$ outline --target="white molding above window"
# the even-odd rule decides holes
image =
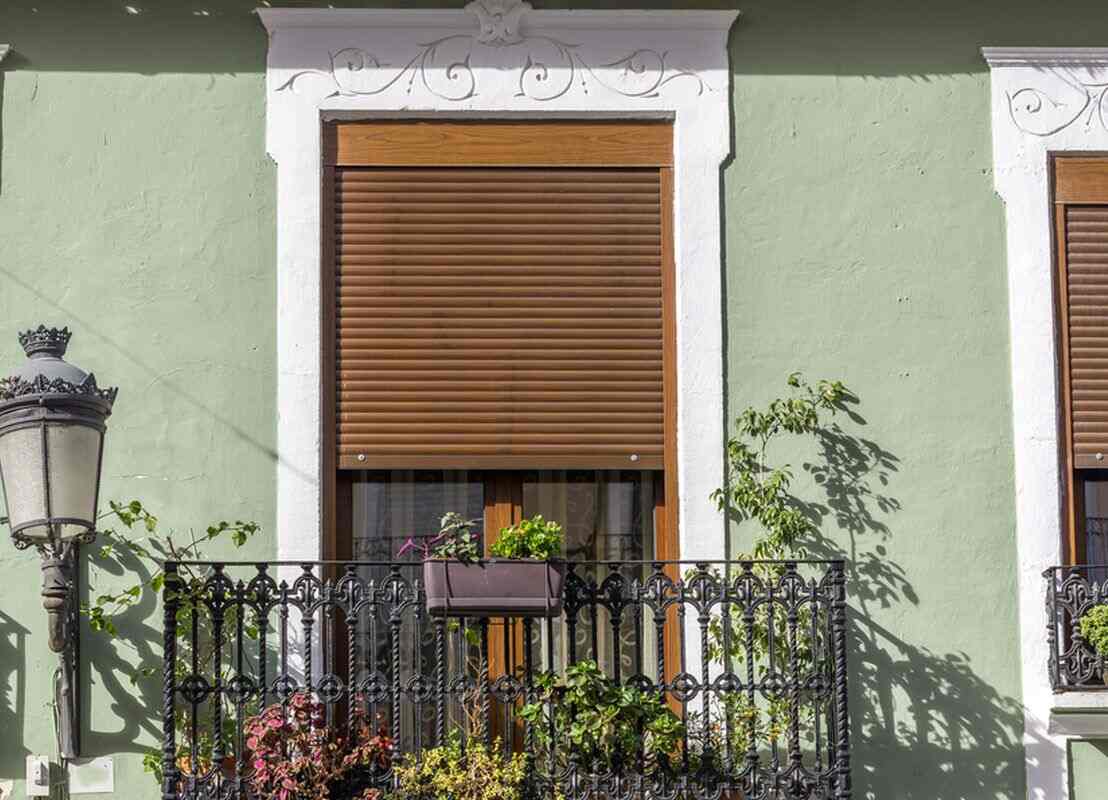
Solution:
[[[0,62],[2,62],[8,54],[11,48],[10,44],[0,44]]]
[[[477,0],[458,10],[354,10],[258,9],[270,37],[267,65],[267,149],[277,163],[278,373],[278,552],[281,559],[315,559],[320,553],[320,350],[321,120],[340,118],[513,117],[535,118],[668,118],[674,123],[674,249],[677,277],[678,504],[682,557],[712,558],[723,555],[723,522],[708,496],[723,480],[723,385],[720,166],[730,151],[728,33],[738,11],[541,11],[520,0]]]
[[[1045,800],[1069,796],[1065,735],[1052,733],[1051,716],[1056,700],[1049,685],[1043,570],[1062,561],[1062,549],[1058,401],[1055,345],[1049,153],[1069,151],[1108,151],[1108,48],[983,48],[982,52],[991,69],[991,109],[995,187],[1005,202],[1006,214],[1012,396],[1015,467],[1020,635],[1028,796]]]

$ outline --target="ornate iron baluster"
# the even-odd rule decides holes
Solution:
[[[838,778],[834,795],[836,800],[850,800],[852,793],[850,770],[850,758],[847,673],[848,666],[846,632],[846,596],[844,564],[840,561],[833,564],[831,569],[833,577],[832,583],[834,592],[831,610],[835,675],[834,711],[836,728],[836,770]]]
[[[212,706],[212,734],[213,738],[212,755],[212,766],[217,795],[222,784],[222,764],[224,756],[223,725],[223,683],[222,664],[223,642],[224,600],[223,564],[214,564],[213,568],[214,576],[209,582],[211,589],[211,604],[213,652],[212,658],[213,678],[213,689],[210,699]]]
[[[482,707],[481,719],[482,723],[481,728],[482,737],[486,745],[491,747],[492,741],[491,710],[491,693],[489,669],[489,619],[483,616],[480,620],[480,652],[479,691]]]
[[[162,756],[163,782],[163,800],[177,800],[179,779],[177,765],[176,724],[176,704],[177,614],[179,605],[178,586],[178,567],[176,562],[170,561],[164,565],[163,602],[164,607],[163,624],[163,741]]]
[[[435,693],[436,697],[435,722],[435,742],[438,747],[446,744],[446,695],[447,691],[446,682],[447,657],[446,642],[446,617],[439,616],[434,620],[435,632]]]

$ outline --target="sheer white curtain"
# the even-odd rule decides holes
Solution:
[[[584,471],[544,470],[525,474],[523,484],[523,516],[529,517],[537,513],[562,524],[565,532],[565,554],[567,559],[585,563],[577,568],[577,574],[601,583],[611,570],[611,566],[589,562],[650,560],[654,555],[653,511],[654,513],[653,473],[636,471]],[[621,617],[617,634],[607,609],[599,608],[595,620],[585,611],[578,617],[574,638],[578,660],[594,658],[606,672],[612,675],[618,651],[621,675],[626,677],[639,672],[652,675],[655,636],[647,614],[642,621],[643,641],[636,640],[634,620],[629,613]],[[567,630],[555,635],[555,662],[563,667],[568,661]],[[624,568],[623,574],[628,577],[644,575],[644,571]],[[538,638],[545,653],[546,642],[544,634]]]

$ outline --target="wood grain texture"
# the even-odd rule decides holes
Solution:
[[[454,120],[418,121],[354,121],[333,124],[325,137],[324,156],[326,164],[338,166],[479,166],[576,166],[623,167],[669,166],[673,164],[672,129],[668,122],[584,121],[487,121],[471,122]]]
[[[1073,467],[1077,469],[1103,469],[1108,463],[1108,205],[1067,205],[1059,207],[1060,239],[1058,258],[1060,269],[1060,307],[1063,324],[1060,331],[1068,356],[1061,371],[1063,396],[1069,399],[1063,412],[1071,434]]]
[[[1054,202],[1062,204],[1073,203],[1087,203],[1104,204],[1108,203],[1108,157],[1095,155],[1067,156],[1058,155],[1053,158],[1054,174]]]
[[[393,467],[546,468],[660,468],[668,459],[675,479],[675,386],[666,387],[666,376],[675,375],[672,309],[672,179],[671,170],[614,168],[335,168],[331,203],[335,221],[327,237],[332,256],[333,374],[338,379],[333,424],[339,468]]]

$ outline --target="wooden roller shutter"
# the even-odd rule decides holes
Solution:
[[[1059,272],[1060,327],[1063,361],[1064,406],[1073,469],[1108,468],[1108,158],[1060,157],[1055,159],[1055,217]]]
[[[673,391],[667,404],[666,374],[672,354],[669,313],[668,232],[670,125],[658,123],[345,123],[330,129],[326,156],[332,164],[323,202],[331,206],[330,277],[333,281],[334,438],[339,469],[375,467],[592,468],[663,468]]]

